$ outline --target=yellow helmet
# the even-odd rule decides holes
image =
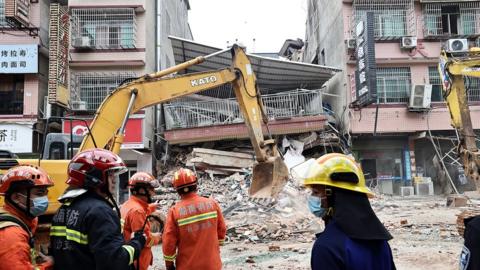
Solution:
[[[359,166],[354,159],[346,155],[337,153],[330,153],[332,154],[327,154],[315,160],[311,159],[291,169],[291,173],[294,178],[301,181],[301,184],[306,186],[311,185],[325,185],[367,194],[369,196],[373,196],[373,193],[366,187],[364,174]]]

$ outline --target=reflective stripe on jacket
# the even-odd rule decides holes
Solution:
[[[223,216],[220,207],[213,199],[201,197],[195,193],[191,193],[183,196],[181,200],[177,203],[169,210],[163,235],[162,243],[164,258],[167,264],[175,262],[177,270],[193,269],[212,270],[221,269],[222,265],[220,255],[220,245],[225,240],[226,228]]]
[[[131,245],[125,243],[120,226],[120,220],[118,216],[113,210],[111,205],[104,199],[92,192],[88,192],[63,203],[53,218],[50,236],[50,244],[55,263],[54,269],[67,269],[71,270],[92,269],[132,269],[135,252],[135,248]]]
[[[132,196],[121,206],[121,214],[123,226],[123,235],[126,241],[129,241],[133,232],[141,230],[145,222],[146,217],[151,213],[148,203],[141,200],[134,196]],[[140,262],[140,270],[145,270],[149,268],[147,267],[153,263],[153,257],[151,247],[158,244],[161,240],[161,236],[150,233],[150,225],[147,221],[144,232],[146,236],[146,246],[142,249],[139,260]]]

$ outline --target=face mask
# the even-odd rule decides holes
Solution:
[[[49,204],[48,198],[47,196],[44,196],[35,198],[33,200],[32,199],[33,205],[30,209],[30,214],[36,217],[41,215],[46,212],[47,209]]]
[[[310,195],[308,198],[308,205],[310,212],[314,214],[316,216],[321,218],[322,217],[326,214],[327,210],[326,208],[322,208],[321,205],[321,200],[319,197]]]

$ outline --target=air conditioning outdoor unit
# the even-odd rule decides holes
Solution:
[[[417,37],[405,36],[407,37],[402,37],[401,44],[401,48],[407,49],[411,49],[416,47],[417,45]]]
[[[425,85],[413,85],[411,91],[409,106],[409,111],[424,111],[430,109],[431,100],[432,86],[433,85],[427,84]]]
[[[94,48],[93,41],[90,37],[91,36],[82,36],[74,39],[73,46],[74,47],[80,49],[90,48]]]
[[[71,101],[71,109],[74,110],[79,111],[83,111],[87,110],[87,103],[84,101]]]
[[[354,39],[348,39],[344,42],[346,42],[347,49],[352,50],[356,48],[356,40]]]
[[[467,39],[449,39],[446,44],[446,46],[445,51],[449,53],[455,53],[464,52],[468,52],[469,48]]]

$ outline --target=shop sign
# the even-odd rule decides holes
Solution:
[[[0,45],[0,73],[12,74],[15,73],[38,73],[38,44],[18,45]]]
[[[360,106],[366,106],[376,101],[376,73],[375,50],[374,27],[374,16],[373,12],[367,12],[365,16],[358,23],[355,28],[356,34],[356,50],[357,68],[355,74],[356,84],[356,103]]]
[[[48,88],[48,97],[49,103],[56,104],[64,107],[68,107],[70,97],[68,79],[69,31],[69,18],[67,6],[63,6],[57,3],[52,3],[50,6],[50,36],[49,65]]]
[[[32,153],[32,136],[33,132],[31,126],[27,125],[13,124],[0,124],[0,149],[10,151],[14,153]]]
[[[140,149],[144,148],[143,139],[143,118],[132,118],[127,121],[125,130],[125,134],[124,141],[120,149]],[[77,120],[73,121],[71,126],[69,120],[64,120],[63,125],[63,133],[70,134],[71,131],[74,135],[78,135],[82,136],[88,133],[87,123],[89,126],[93,120],[92,119],[88,119],[84,121]]]

